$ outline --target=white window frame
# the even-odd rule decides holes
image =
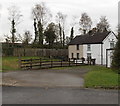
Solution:
[[[114,48],[115,46],[114,42],[112,42],[114,41],[110,42],[110,48]]]

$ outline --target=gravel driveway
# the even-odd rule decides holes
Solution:
[[[84,78],[84,75],[88,70],[81,68],[77,67],[79,68],[72,69],[74,68],[57,69],[48,69],[34,70],[30,71],[30,70],[19,71],[15,71],[7,72],[3,73],[3,85],[17,86],[21,86],[38,87],[83,87],[84,81],[83,76]]]

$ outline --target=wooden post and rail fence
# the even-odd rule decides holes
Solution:
[[[49,68],[60,67],[75,66],[86,65],[86,63],[84,63],[84,61],[79,62],[77,59],[74,59],[74,61],[71,61],[71,59],[68,59],[68,61],[59,60],[51,59],[44,59],[38,58],[40,59],[19,59],[20,64],[20,68],[23,69],[34,69]]]

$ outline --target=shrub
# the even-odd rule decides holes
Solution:
[[[120,32],[118,35],[118,40],[116,44],[115,50],[113,56],[112,65],[112,69],[116,71],[118,71],[116,72],[120,74]]]

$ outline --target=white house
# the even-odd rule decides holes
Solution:
[[[88,34],[76,36],[69,44],[68,49],[68,53],[69,53],[68,57],[71,58],[75,58],[79,59],[83,57],[86,59],[89,57],[93,58],[91,59],[96,59],[96,64],[107,65],[109,68],[111,64],[111,58],[113,51],[113,49],[116,43],[117,39],[115,34],[111,31],[107,32],[109,31],[104,31],[104,32],[88,33]]]

